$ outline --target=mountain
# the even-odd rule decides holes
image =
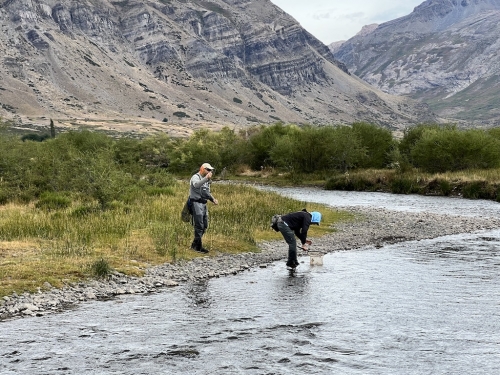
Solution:
[[[378,26],[379,25],[375,23],[373,24],[363,26],[361,30],[354,36],[356,37],[363,37],[369,34],[375,30]],[[330,44],[328,46],[331,52],[334,54],[337,52],[346,41],[347,40],[340,40],[342,41],[337,41]]]
[[[86,126],[113,131],[146,132],[160,130],[182,135],[198,128],[219,128],[224,125],[241,126],[278,121],[317,124],[344,124],[356,121],[366,121],[394,128],[434,118],[426,106],[405,98],[391,96],[373,88],[357,77],[350,75],[345,66],[333,58],[327,47],[307,32],[290,16],[267,0],[80,0],[0,0],[0,116],[22,126],[47,125],[48,118],[53,118],[57,126]]]
[[[380,25],[369,33],[364,35],[357,35],[341,45],[334,53],[334,57],[344,63],[352,73],[374,86],[388,93],[408,96],[428,103],[433,111],[442,117],[476,125],[494,125],[500,123],[500,0],[429,0],[416,7],[412,13],[406,16]]]

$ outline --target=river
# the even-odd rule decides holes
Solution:
[[[301,265],[296,273],[289,274],[280,262],[268,268],[251,270],[234,276],[186,284],[157,294],[121,297],[108,301],[87,303],[62,313],[35,318],[18,319],[0,323],[0,374],[361,374],[474,374],[499,374],[500,368],[500,229],[473,234],[464,234],[376,247],[369,246],[355,251],[336,252],[325,255],[323,266]],[[281,193],[301,199],[341,206],[382,207],[399,211],[446,212],[457,215],[499,217],[500,205],[493,202],[456,199],[383,194],[332,192],[310,189],[280,189]]]

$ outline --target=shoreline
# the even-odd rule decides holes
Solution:
[[[279,241],[265,242],[259,243],[260,253],[226,254],[217,254],[211,257],[200,257],[187,262],[183,261],[175,264],[167,263],[147,269],[143,277],[132,277],[116,272],[106,279],[98,279],[69,284],[60,289],[51,287],[47,282],[44,286],[45,290],[34,293],[13,294],[0,300],[0,322],[30,316],[41,316],[56,313],[77,307],[81,303],[90,301],[107,300],[120,295],[158,293],[165,288],[178,286],[183,283],[238,274],[252,268],[265,268],[277,261],[286,260],[288,248],[284,240]],[[354,213],[358,219],[352,222],[343,222],[335,226],[336,232],[314,239],[310,251],[320,251],[325,253],[358,249],[367,246],[383,247],[384,245],[417,240],[430,239],[453,234],[470,233],[500,228],[500,219],[494,218],[470,217],[422,212],[418,213],[391,211],[383,209],[344,207],[340,210]],[[307,253],[299,251],[299,263],[306,263]]]

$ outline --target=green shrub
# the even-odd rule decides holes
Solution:
[[[372,180],[368,178],[361,175],[338,174],[338,175],[328,179],[325,185],[325,190],[334,190],[357,191],[376,191],[378,187],[378,182]]]
[[[457,171],[469,169],[486,169],[495,168],[500,165],[500,141],[482,130],[459,130],[454,127],[446,127],[442,128],[432,128],[424,129],[420,138],[415,144],[411,150],[411,159],[416,167],[430,173],[436,173],[450,171]]]
[[[372,181],[369,179],[362,176],[354,176],[351,178],[353,189],[353,190],[358,191],[371,191],[376,190],[376,184]]]
[[[173,115],[179,118],[189,118],[190,116],[186,114],[187,113],[180,111],[176,111],[178,112],[174,112]]]
[[[38,201],[35,206],[38,208],[49,210],[53,210],[62,209],[66,208],[70,206],[72,202],[71,198],[64,194],[57,193],[51,192],[45,192],[41,194],[41,195]]]
[[[71,216],[76,218],[80,218],[94,213],[97,212],[96,207],[95,207],[83,205],[77,207],[71,212]]]
[[[90,264],[89,269],[91,274],[96,277],[100,278],[104,278],[110,275],[112,271],[112,269],[108,261],[102,258],[97,260]]]
[[[325,189],[328,190],[333,190],[354,191],[355,187],[352,181],[347,174],[338,174],[328,179],[325,184]]]
[[[497,188],[485,181],[474,181],[468,182],[463,184],[462,190],[462,194],[464,198],[473,199],[484,199],[493,200],[497,199],[498,194],[496,189]]]
[[[20,138],[23,142],[27,141],[42,142],[50,138],[50,135],[48,134],[42,134],[31,133],[24,135]]]
[[[8,196],[7,192],[0,188],[0,205],[4,205],[8,203],[9,199],[9,194]]]
[[[385,168],[390,162],[389,156],[395,144],[390,130],[371,124],[359,122],[361,123],[354,123],[352,126],[353,133],[357,136],[360,141],[360,145],[364,150],[364,154],[360,161],[359,166],[363,168],[377,168],[375,169]]]
[[[435,129],[439,129],[439,125],[430,125],[423,124],[405,129],[403,139],[399,142],[398,147],[401,154],[407,161],[413,164],[413,160],[411,158],[412,151],[415,146],[421,139],[425,131]]]
[[[395,194],[409,194],[415,192],[415,190],[413,181],[409,178],[401,177],[395,177],[393,181],[391,183],[391,192]]]
[[[261,166],[268,167],[274,167],[275,165],[271,157],[271,152],[278,140],[280,138],[287,134],[291,131],[291,127],[285,127],[283,124],[279,123],[274,125],[266,127],[267,126],[262,125],[258,127],[253,127],[248,131],[249,135],[248,136],[249,150],[250,157],[247,163],[253,170],[259,170]]]
[[[448,181],[444,179],[438,179],[439,189],[444,196],[449,196],[453,190],[453,188],[452,184]]]
[[[266,151],[274,165],[287,170],[300,171],[307,173],[318,171],[335,169],[344,172],[357,167],[366,156],[366,150],[362,145],[360,139],[354,132],[352,128],[346,126],[317,128],[309,126],[299,127],[288,127],[284,133],[270,134],[262,140],[262,148],[267,147]],[[264,129],[263,133],[268,133]]]

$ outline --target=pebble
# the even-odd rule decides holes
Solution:
[[[2,298],[0,302],[0,321],[29,316],[41,316],[65,310],[86,301],[112,298],[118,295],[160,292],[162,288],[175,287],[186,282],[233,275],[255,268],[266,268],[276,261],[286,259],[288,247],[284,241],[262,242],[259,246],[262,251],[235,255],[221,254],[210,257],[206,256],[194,259],[190,262],[182,261],[175,264],[168,263],[148,268],[143,277],[130,277],[114,271],[109,278],[69,284],[58,290],[48,283],[44,283],[43,289],[35,293],[14,294]],[[452,234],[477,232],[483,230],[500,228],[500,219],[494,218],[468,217],[424,212],[420,213],[398,212],[381,209],[356,207],[344,209],[352,212],[357,216],[356,220],[339,224],[335,228],[335,232],[313,240],[312,250],[319,251],[324,253],[357,249],[369,245],[378,247],[399,242],[434,238]],[[308,256],[304,253],[299,256]]]

